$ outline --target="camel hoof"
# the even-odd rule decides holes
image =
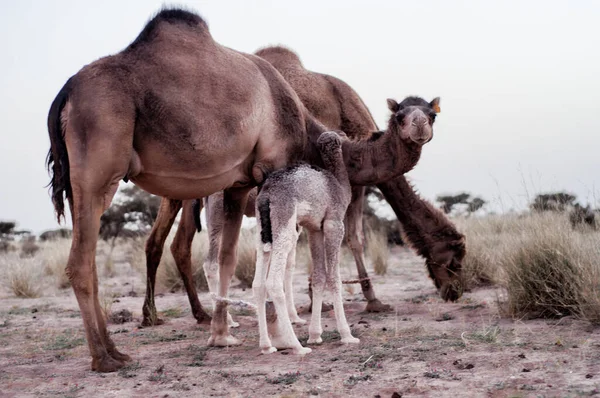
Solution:
[[[153,323],[150,318],[144,318],[141,324],[141,326],[145,327],[149,327],[163,325],[164,323],[164,321],[162,319],[158,318],[157,317],[154,323]]]
[[[321,344],[323,341],[321,337],[320,336],[317,338],[309,338],[307,342],[307,344]]]
[[[292,354],[302,356],[307,354],[311,352],[312,350],[311,348],[305,347],[298,347],[300,348],[296,348],[292,349]]]
[[[377,299],[376,299],[372,301],[369,301],[366,307],[365,311],[368,312],[389,312],[393,311],[393,307],[389,305],[381,303],[382,302]]]
[[[197,319],[197,324],[202,325],[210,325],[212,320],[212,319],[209,315],[208,317],[200,318],[202,319]]]
[[[272,346],[271,347],[263,348],[261,349],[261,353],[266,355],[271,354],[275,352],[277,352],[277,348]]]
[[[344,338],[341,339],[342,344],[356,344],[360,343],[360,339],[356,338],[352,336]]]
[[[307,321],[301,318],[298,318],[291,321],[292,324],[303,325],[307,323]]]
[[[103,373],[115,372],[125,366],[125,361],[119,361],[110,356],[106,356],[98,359],[94,358],[93,357],[91,367],[92,371]]]
[[[129,355],[125,354],[122,353],[117,350],[113,350],[115,351],[109,352],[109,354],[110,356],[117,361],[128,362],[132,361],[132,359]]]
[[[242,344],[241,340],[238,339],[230,335],[225,335],[223,336],[216,336],[218,337],[211,336],[208,341],[208,346],[226,347],[229,346],[237,346]]]

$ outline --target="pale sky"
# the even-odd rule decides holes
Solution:
[[[499,211],[522,208],[537,192],[563,190],[576,194],[581,202],[600,207],[600,2],[592,0],[464,1],[435,0],[423,1],[178,1],[204,17],[216,42],[247,53],[269,44],[284,44],[298,52],[306,68],[335,76],[349,83],[365,101],[382,129],[388,116],[385,98],[400,99],[413,94],[429,99],[441,96],[441,112],[437,119],[433,140],[425,146],[420,162],[409,175],[423,197],[433,200],[437,194],[466,191],[490,201],[490,208]],[[44,163],[49,144],[46,122],[50,104],[66,80],[83,66],[100,57],[120,51],[129,44],[164,2],[151,0],[113,1],[20,1],[0,0],[0,120],[2,143],[0,147],[0,220],[17,220],[19,227],[37,232],[58,227],[46,186],[49,180]]]

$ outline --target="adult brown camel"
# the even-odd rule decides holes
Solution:
[[[368,140],[369,133],[378,130],[373,118],[368,109],[356,92],[343,81],[331,76],[310,71],[304,68],[297,54],[285,47],[274,46],[261,49],[255,53],[270,62],[284,77],[294,89],[307,109],[329,129],[342,130],[353,140]],[[428,250],[426,245],[433,241],[427,236],[436,231],[427,229],[428,223],[411,234],[407,234],[407,238],[416,242],[416,247],[422,247],[419,253],[424,255],[429,264],[439,264],[439,270],[433,274],[435,285],[439,288],[443,298],[447,300],[460,298],[460,289],[454,292],[438,287],[460,279],[460,266],[464,252],[464,239],[461,247],[448,246],[443,250],[444,244],[459,241],[462,236],[447,218],[438,216],[438,225],[444,226],[446,231],[451,231],[451,235],[436,235],[437,251]],[[362,208],[364,187],[353,187],[353,199],[348,209],[346,222],[347,242],[355,259],[363,293],[368,302],[366,309],[371,312],[385,310],[389,307],[377,300],[365,267],[364,252],[364,234],[362,228]],[[145,326],[162,322],[156,316],[153,291],[156,272],[165,240],[180,207],[164,203],[146,245],[148,281],[143,312]],[[192,282],[191,263],[191,245],[195,232],[193,219],[183,214],[171,250],[184,281],[195,318],[201,323],[209,317],[201,306]],[[404,176],[398,176],[388,181],[380,183],[379,188],[386,191],[386,198],[393,208],[402,224],[403,220],[414,221],[408,225],[416,224],[423,212],[413,215],[404,208],[403,204],[408,195],[396,186],[407,183]],[[207,209],[207,218],[219,223],[220,193],[207,198],[206,204],[215,202],[211,209]],[[215,243],[211,242],[205,266],[207,276],[214,274],[217,263],[217,254],[214,249]],[[218,241],[221,230],[221,225],[209,226],[209,240]],[[254,208],[248,205],[245,215],[254,216]],[[450,271],[447,266],[452,260],[457,265]],[[184,213],[186,205],[191,213],[192,201],[184,205]]]
[[[109,206],[121,179],[129,179],[148,192],[177,200],[194,199],[225,189],[224,231],[220,253],[220,295],[226,295],[236,261],[236,250],[242,216],[249,190],[264,179],[264,174],[295,162],[307,145],[307,129],[313,129],[316,135],[325,130],[308,115],[293,89],[269,63],[259,57],[234,51],[215,42],[202,18],[195,14],[177,9],[164,9],[148,22],[137,38],[121,52],[99,59],[84,67],[67,81],[51,105],[48,118],[48,127],[51,144],[47,162],[51,174],[52,198],[59,222],[64,215],[64,195],[69,203],[73,224],[73,239],[66,271],[78,301],[92,358],[92,370],[103,372],[116,371],[131,358],[119,352],[109,336],[98,298],[98,282],[95,255],[101,213]],[[210,344],[227,345],[231,341],[226,322],[226,303],[218,303],[213,319]]]

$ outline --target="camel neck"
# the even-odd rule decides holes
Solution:
[[[351,185],[372,185],[384,182],[409,171],[415,166],[419,159],[421,154],[421,146],[411,142],[405,142],[400,139],[399,131],[391,133],[388,131],[382,135],[382,137],[374,141],[344,141],[343,148],[344,159],[348,173],[349,178]]]

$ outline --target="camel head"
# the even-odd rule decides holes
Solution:
[[[453,302],[457,300],[462,296],[464,289],[464,282],[462,278],[462,262],[466,253],[464,236],[451,242],[443,241],[436,242],[432,245],[432,249],[426,261],[426,265],[430,275],[442,299]]]
[[[389,123],[389,128],[398,131],[402,140],[409,140],[418,145],[423,145],[431,140],[433,136],[433,125],[436,116],[440,111],[439,103],[441,98],[437,97],[429,103],[420,97],[410,96],[398,103],[393,99],[387,99],[388,107],[392,113]]]

